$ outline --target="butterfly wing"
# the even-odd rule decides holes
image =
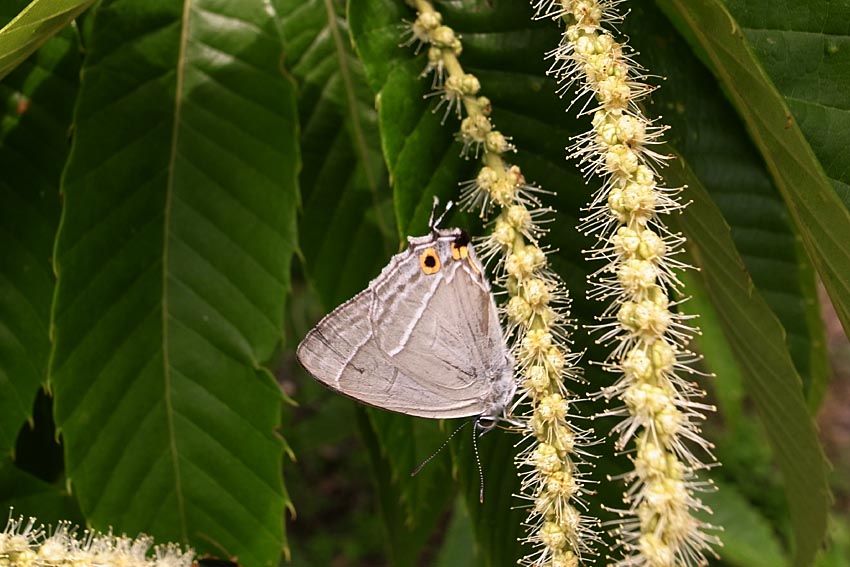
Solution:
[[[504,375],[505,368],[510,362],[498,322],[495,306],[486,279],[468,262],[447,262],[438,273],[428,276],[421,274],[416,252],[410,251],[395,256],[379,277],[363,292],[327,316],[304,339],[298,349],[298,359],[310,373],[328,386],[362,402],[389,410],[422,417],[447,418],[481,415],[487,410],[493,380]]]

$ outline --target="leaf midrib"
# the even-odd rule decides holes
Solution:
[[[368,146],[357,109],[357,100],[349,66],[347,62],[347,55],[337,23],[335,11],[331,0],[323,0],[327,15],[328,27],[332,36],[339,66],[340,73],[344,86],[347,107],[352,126],[355,145],[371,194],[376,215],[376,220],[382,233],[389,234],[381,210],[378,189],[378,178],[370,164],[368,157]]]
[[[164,399],[170,455],[174,472],[174,486],[179,517],[179,523],[182,540],[189,542],[185,506],[183,497],[174,420],[169,344],[169,322],[170,317],[168,303],[169,259],[169,248],[171,213],[174,188],[174,174],[182,106],[183,82],[185,73],[186,53],[188,39],[189,17],[191,10],[192,0],[184,0],[181,22],[180,44],[178,54],[175,92],[174,113],[165,200],[163,230],[162,274],[162,349],[164,392]]]

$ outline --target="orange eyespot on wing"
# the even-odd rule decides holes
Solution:
[[[434,248],[426,248],[420,255],[420,266],[424,274],[429,275],[437,273],[440,269],[440,260]]]
[[[452,256],[454,260],[458,260],[468,258],[468,249],[466,245],[459,245],[455,242],[451,242],[451,250]]]

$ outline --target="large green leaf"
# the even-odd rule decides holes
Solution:
[[[773,85],[750,48],[736,21],[719,0],[656,0],[671,18],[702,51],[739,114],[746,124],[752,140],[759,149],[796,225],[805,248],[822,279],[846,332],[850,331],[850,249],[845,245],[850,239],[850,214],[831,185],[821,165],[782,96]]]
[[[444,540],[434,563],[434,567],[453,567],[457,565],[463,565],[476,566],[480,564],[477,560],[475,542],[472,531],[471,519],[464,503],[458,500],[454,508],[451,521],[446,528],[446,532]]]
[[[797,124],[814,151],[833,187],[846,206],[850,207],[850,162],[846,150],[850,141],[850,105],[846,94],[850,83],[850,34],[846,25],[850,18],[850,3],[826,0],[788,3],[783,10],[770,9],[771,2],[746,0],[723,0],[741,28],[752,51],[793,114]]]
[[[705,424],[705,436],[715,444],[714,453],[722,466],[713,470],[712,479],[725,485],[734,487],[737,499],[742,497],[765,518],[770,518],[782,534],[787,534],[790,521],[780,470],[775,466],[775,457],[761,420],[755,419],[748,400],[743,370],[737,359],[717,310],[707,293],[701,277],[696,272],[687,272],[681,276],[690,298],[682,307],[685,313],[698,315],[700,332],[692,345],[704,358],[698,369],[714,374],[707,383],[719,409],[718,416]],[[719,535],[722,540],[740,537],[727,529]],[[724,559],[728,558],[729,548],[725,545],[718,552]],[[720,518],[714,523],[726,527],[724,518]],[[727,499],[720,495],[719,502],[726,503]],[[692,264],[697,264],[693,259],[687,259]],[[723,511],[716,511],[722,517]]]
[[[517,538],[525,535],[521,524],[526,518],[527,510],[515,496],[520,493],[520,484],[517,471],[513,464],[518,451],[518,436],[501,431],[496,431],[477,438],[482,472],[480,477],[476,461],[479,457],[474,450],[471,433],[467,432],[454,447],[453,455],[465,497],[466,511],[471,519],[476,541],[480,567],[510,567],[516,565],[517,560],[532,549],[518,545]],[[484,502],[479,500],[482,478],[484,485]]]
[[[759,413],[783,476],[795,535],[795,565],[809,565],[824,538],[829,500],[829,492],[825,459],[802,393],[802,384],[787,350],[781,325],[754,287],[736,253],[725,221],[693,172],[679,158],[666,171],[666,178],[673,184],[688,185],[688,196],[692,201],[682,215],[681,228],[689,241],[689,251],[699,267],[704,287],[714,306],[745,379],[745,386]]]
[[[366,69],[368,79],[376,97],[381,127],[383,149],[393,183],[395,211],[401,238],[426,229],[426,223],[432,207],[432,196],[436,194],[444,201],[457,198],[456,180],[474,176],[474,161],[462,159],[460,145],[454,142],[453,130],[457,128],[457,121],[452,119],[444,126],[437,115],[430,115],[431,101],[422,99],[429,91],[430,80],[418,77],[426,62],[412,56],[413,48],[399,46],[403,31],[402,18],[409,20],[415,16],[410,9],[393,2],[353,2],[348,6],[354,41]],[[525,6],[518,6],[523,14]]]
[[[160,541],[179,541],[220,556],[237,556],[246,567],[276,566],[284,541],[282,513],[287,500],[281,477],[283,444],[274,431],[280,420],[281,393],[264,365],[279,344],[295,234],[297,150],[294,88],[279,67],[282,46],[276,23],[265,2],[111,0],[98,6],[75,114],[75,136],[63,184],[65,204],[56,250],[58,281],[53,314],[54,349],[50,369],[57,427],[64,438],[67,472],[86,518],[96,527],[153,534]]]
[[[362,66],[352,51],[346,22],[340,15],[342,4],[315,0],[307,2],[282,2],[281,18],[287,45],[287,63],[297,83],[301,126],[302,170],[300,174],[303,214],[299,230],[305,270],[328,310],[361,291],[398,249],[398,238],[391,209],[387,172],[381,152],[374,98],[364,78]],[[387,534],[386,543],[393,565],[415,565],[452,494],[444,488],[451,482],[446,454],[413,479],[409,473],[440,444],[446,435],[435,423],[366,409],[360,421],[360,431],[368,448]]]
[[[38,387],[46,380],[49,349],[49,321],[54,279],[51,262],[54,238],[60,213],[59,181],[68,150],[67,135],[78,83],[79,61],[76,35],[70,29],[53,39],[0,83],[0,98],[4,99],[0,128],[0,221],[3,249],[0,259],[0,453],[7,455],[12,451],[20,428],[31,414]]]
[[[301,137],[302,167],[299,178],[303,205],[302,220],[299,227],[301,248],[307,273],[327,309],[333,308],[357,293],[374,277],[397,249],[395,223],[390,210],[388,179],[381,152],[374,98],[365,81],[362,66],[351,49],[346,21],[340,15],[343,5],[323,0],[310,0],[305,2],[280,1],[282,27],[286,43],[286,64],[297,83]]]
[[[0,30],[0,80],[4,77],[49,39],[73,20],[92,4],[95,0],[33,0],[30,4]]]
[[[845,206],[850,207],[850,163],[846,152],[850,139],[850,109],[846,95],[850,70],[850,36],[845,25],[850,19],[850,4],[821,0],[814,2],[791,2],[781,11],[769,9],[769,3],[734,0],[725,0],[726,4],[743,30],[753,52],[785,101],[833,187]],[[809,394],[810,407],[816,407],[825,392],[826,384],[815,381]]]
[[[815,406],[828,380],[827,352],[813,269],[800,244],[796,229],[762,159],[747,137],[743,125],[709,71],[705,69],[652,3],[644,3],[634,7],[624,25],[624,32],[630,35],[631,45],[641,53],[640,62],[653,72],[666,78],[662,86],[653,96],[653,104],[646,106],[649,113],[663,115],[662,121],[672,127],[665,136],[684,156],[731,227],[733,240],[756,287],[778,317],[786,333],[786,340],[796,367],[803,380],[808,399]]]

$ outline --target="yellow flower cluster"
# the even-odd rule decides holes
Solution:
[[[617,450],[625,450],[633,439],[636,448],[630,452],[634,470],[623,476],[628,486],[617,534],[622,557],[615,560],[618,566],[666,567],[704,565],[711,545],[717,542],[711,526],[695,518],[694,511],[708,509],[694,494],[711,486],[696,480],[696,471],[706,468],[691,450],[700,446],[710,458],[711,445],[703,439],[698,424],[712,407],[696,401],[705,394],[682,374],[694,374],[688,365],[697,358],[685,349],[694,331],[669,298],[682,287],[674,271],[687,267],[671,257],[682,249],[684,238],[667,230],[660,215],[681,208],[675,190],[660,188],[657,170],[666,158],[651,149],[667,127],[654,125],[644,117],[636,102],[651,91],[626,49],[602,25],[623,19],[613,10],[620,0],[550,0],[536,2],[539,17],[562,19],[566,25],[561,45],[550,54],[553,61],[550,71],[561,81],[564,91],[571,89],[591,99],[584,112],[592,115],[592,130],[579,138],[570,150],[581,160],[584,174],[600,176],[604,183],[595,195],[580,230],[597,235],[597,246],[588,253],[591,260],[603,260],[604,266],[591,276],[591,297],[611,301],[596,329],[602,333],[598,342],[615,345],[604,366],[621,377],[601,394],[607,398],[620,400],[621,406],[604,414],[622,419],[613,429]]]
[[[61,523],[52,530],[46,530],[43,526],[37,525],[34,517],[25,521],[23,517],[11,518],[0,536],[0,564],[4,567],[96,567],[111,566],[134,567],[190,567],[193,563],[194,552],[190,549],[184,551],[175,544],[153,547],[153,554],[149,553],[153,545],[153,539],[143,534],[135,538],[85,531],[79,537],[74,527],[67,523]]]
[[[480,95],[480,80],[464,71],[458,59],[463,47],[459,37],[442,19],[428,0],[410,0],[418,15],[410,27],[409,44],[417,43],[417,50],[427,45],[428,59],[425,73],[433,73],[432,86],[443,110],[443,120],[453,113],[462,118],[458,138],[462,141],[464,154],[480,158],[483,164],[475,179],[462,184],[460,205],[485,217],[498,208],[490,234],[480,243],[479,256],[487,265],[495,261],[499,285],[505,288],[508,298],[501,308],[505,326],[515,354],[520,396],[516,404],[530,409],[517,418],[528,441],[518,457],[523,498],[528,502],[527,540],[534,548],[520,563],[528,566],[575,567],[597,539],[594,520],[582,514],[583,476],[579,469],[589,434],[570,423],[574,398],[565,386],[565,379],[575,379],[577,356],[569,351],[569,299],[562,281],[549,269],[546,254],[539,241],[544,232],[540,225],[551,210],[542,206],[537,196],[541,190],[526,182],[520,168],[505,161],[504,155],[514,149],[509,139],[495,128],[490,118],[490,100]]]

